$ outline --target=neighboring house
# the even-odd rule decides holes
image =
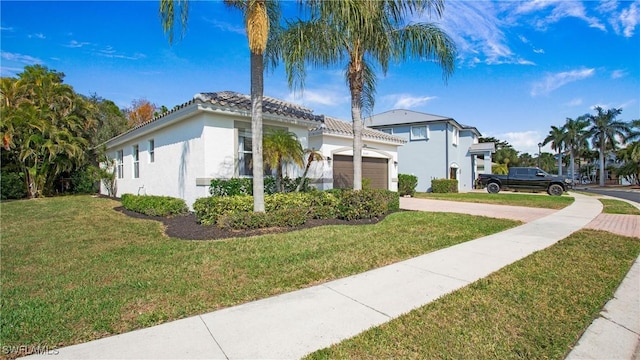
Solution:
[[[409,142],[398,150],[400,160],[398,172],[402,174],[410,174],[418,177],[417,191],[431,191],[431,180],[436,179],[458,179],[458,192],[467,192],[474,188],[474,183],[479,172],[478,163],[482,165],[482,173],[491,173],[491,157],[495,150],[495,143],[477,143],[481,135],[475,127],[463,125],[451,118],[408,110],[391,110],[365,119],[365,126],[385,132],[402,138]]]
[[[251,122],[251,101],[249,96],[233,92],[197,93],[193,99],[152,120],[111,139],[105,143],[107,155],[115,161],[117,197],[125,193],[172,196],[184,199],[190,207],[197,198],[209,196],[210,181],[215,178],[252,177],[251,158],[252,151]],[[338,166],[348,159],[352,138],[349,123],[315,114],[308,108],[269,97],[263,97],[263,123],[265,132],[270,128],[280,128],[295,133],[304,149],[314,148],[322,153],[325,160],[313,163],[309,176],[320,189],[336,187],[350,187],[347,180],[334,185],[334,169],[340,180],[345,171]],[[397,148],[404,143],[403,139],[366,128],[364,138],[365,149],[363,164],[383,160],[387,168],[379,167],[374,187],[382,187],[397,191]],[[301,169],[289,166],[285,175],[294,178],[301,175]],[[101,193],[108,193],[103,186]]]

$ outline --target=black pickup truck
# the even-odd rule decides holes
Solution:
[[[478,181],[482,186],[486,187],[489,193],[497,193],[502,189],[513,189],[542,190],[546,191],[549,195],[560,196],[570,187],[570,179],[561,176],[551,175],[536,167],[511,167],[509,171],[508,175],[486,174],[479,174]]]

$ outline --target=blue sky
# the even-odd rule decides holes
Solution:
[[[438,66],[425,60],[392,65],[386,75],[379,74],[375,113],[401,108],[452,117],[461,123],[474,126],[484,135],[508,141],[520,152],[538,153],[537,144],[548,134],[551,125],[562,126],[567,117],[574,118],[593,111],[594,106],[623,108],[620,120],[640,119],[640,0],[632,1],[448,1],[442,19],[421,18],[412,21],[436,22],[455,40],[459,52],[455,72],[445,85]],[[0,2],[1,31],[0,64],[2,76],[16,76],[26,65],[41,64],[66,74],[65,81],[81,94],[97,93],[125,108],[135,99],[145,98],[157,105],[173,106],[190,100],[195,93],[230,90],[249,94],[249,55],[243,21],[238,12],[226,9],[221,2],[207,1],[193,2],[185,38],[170,45],[162,30],[158,10],[159,1],[78,1],[60,2],[4,1]],[[333,69],[309,69],[304,94],[293,94],[288,87],[282,66],[266,74],[265,95],[304,104],[319,113],[350,121],[350,105],[341,65]],[[295,2],[286,2],[285,15],[295,15]]]

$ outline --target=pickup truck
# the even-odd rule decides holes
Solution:
[[[570,187],[571,183],[570,179],[561,176],[551,175],[536,167],[510,167],[508,175],[486,174],[479,174],[478,178],[478,182],[487,189],[488,193],[497,193],[503,189],[510,189],[515,190],[519,189],[536,190],[545,190],[549,195],[560,196]]]

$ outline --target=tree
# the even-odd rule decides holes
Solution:
[[[549,133],[542,143],[544,145],[551,143],[551,148],[557,151],[558,161],[558,175],[562,175],[562,153],[565,147],[566,136],[563,127],[551,126]]]
[[[301,177],[300,181],[297,186],[295,191],[297,192],[301,191],[302,187],[303,187],[312,163],[315,161],[320,161],[325,159],[322,153],[314,149],[305,149],[304,152],[307,156],[305,168]]]
[[[617,138],[624,139],[624,135],[630,131],[629,126],[624,122],[616,120],[616,117],[622,113],[622,109],[613,108],[606,110],[599,106],[594,107],[596,114],[589,117],[591,127],[589,128],[588,133],[592,140],[592,144],[599,149],[599,186],[605,186],[605,153],[607,149],[615,150],[618,144]]]
[[[276,187],[277,191],[284,192],[283,179],[284,167],[288,164],[294,164],[301,167],[303,164],[304,151],[296,135],[292,132],[281,129],[277,129],[268,132],[263,139],[263,147],[265,164],[276,170]]]
[[[278,4],[274,1],[262,0],[224,0],[227,6],[241,11],[244,17],[250,52],[251,92],[251,117],[253,173],[253,190],[254,212],[265,212],[264,199],[264,186],[262,140],[263,136],[262,107],[264,87],[264,55],[267,47],[271,26],[277,24],[280,16]],[[188,20],[188,0],[160,0],[160,12],[163,29],[169,36],[169,42],[172,44],[176,13],[180,12],[182,35],[185,32]]]
[[[565,124],[562,129],[565,133],[565,141],[567,149],[570,151],[570,173],[572,181],[575,181],[575,154],[577,154],[581,148],[584,148],[588,146],[587,137],[587,128],[589,124],[588,113],[575,119],[567,118]]]
[[[417,16],[434,11],[439,18],[444,10],[444,0],[420,1],[385,0],[375,1],[334,1],[308,0],[310,13],[308,20],[300,20],[288,22],[288,28],[279,36],[280,53],[284,60],[289,86],[303,91],[307,64],[317,67],[329,67],[346,62],[345,77],[350,92],[353,129],[353,162],[354,170],[353,187],[356,191],[362,188],[362,111],[371,112],[374,105],[376,84],[375,65],[386,75],[390,61],[402,62],[408,59],[432,59],[441,67],[445,80],[454,70],[454,63],[456,51],[454,42],[437,25],[425,23],[406,23],[409,17]]]
[[[125,110],[128,120],[128,124],[129,128],[133,128],[141,125],[153,119],[155,112],[156,106],[152,103],[146,99],[142,98],[133,100],[130,107]]]
[[[18,166],[25,177],[25,185],[29,197],[37,197],[52,191],[55,178],[61,173],[70,171],[80,166],[85,162],[89,135],[95,128],[96,123],[92,116],[91,105],[82,97],[76,94],[71,87],[63,83],[64,74],[53,71],[39,65],[25,67],[22,73],[18,74],[18,78],[2,78],[2,84],[0,129],[3,141],[3,150],[9,153],[8,158]]]
[[[91,145],[95,147],[124,132],[129,130],[128,119],[113,101],[102,98],[96,94],[93,94],[86,99],[92,106],[93,113],[92,115],[97,122],[97,125],[94,133],[90,140]]]
[[[496,150],[492,157],[492,161],[495,163],[502,164],[507,166],[507,168],[511,166],[516,166],[520,164],[520,158],[518,155],[518,151],[514,149],[512,145],[505,141],[500,140],[494,137],[479,137],[479,143],[494,142]]]

